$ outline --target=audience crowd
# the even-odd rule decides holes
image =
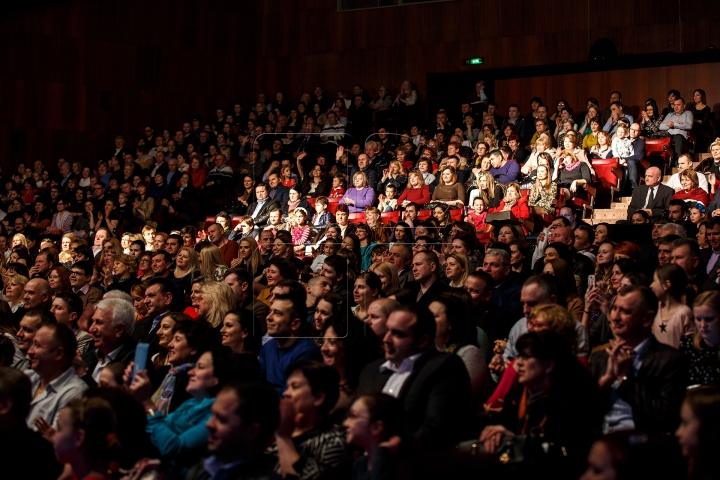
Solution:
[[[617,91],[606,105],[591,97],[578,113],[563,99],[551,108],[535,97],[526,110],[512,103],[504,116],[479,81],[464,104],[423,117],[413,83],[405,80],[394,98],[385,86],[372,95],[359,84],[333,98],[318,87],[295,103],[279,92],[271,99],[260,93],[250,112],[240,103],[216,111],[209,122],[196,115],[175,131],[146,126],[137,143],[120,136],[96,164],[60,159],[52,166],[40,160],[0,175],[0,263],[3,295],[0,307],[0,449],[9,460],[5,478],[150,479],[303,479],[526,478],[535,473],[551,479],[719,478],[712,457],[720,446],[720,196],[720,146],[703,90],[696,90],[688,104],[675,89],[659,103],[648,98],[636,119]],[[604,159],[617,159],[621,190],[631,196],[626,221],[589,224],[582,218]],[[649,157],[645,148],[657,140],[668,143],[668,155]],[[711,153],[698,165],[689,149]],[[677,172],[663,178],[665,163]]]

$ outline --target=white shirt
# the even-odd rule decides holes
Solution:
[[[680,181],[680,172],[672,175],[666,185],[674,190],[681,189],[682,187]],[[699,187],[709,193],[709,187],[706,175],[701,172],[697,172]]]
[[[631,430],[635,428],[632,412],[632,407],[625,401],[621,399],[617,393],[617,389],[621,386],[619,382],[615,381],[612,386],[611,398],[613,402],[612,406],[609,412],[605,415],[603,425],[603,433],[605,434],[625,430]],[[647,351],[649,344],[649,338],[647,338],[633,349],[633,357],[632,361],[633,367],[633,376],[636,376],[642,365],[642,358]]]
[[[112,351],[107,355],[106,355],[104,359],[99,359],[92,374],[92,378],[97,382],[99,381],[99,375],[102,370],[105,366],[113,361],[118,354],[122,348],[122,345],[116,349]]]
[[[380,373],[384,372],[388,370],[394,372],[388,379],[381,392],[397,398],[404,384],[412,373],[415,363],[424,352],[422,352],[404,359],[398,368],[388,360],[380,366]]]

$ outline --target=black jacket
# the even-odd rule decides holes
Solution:
[[[81,355],[84,366],[88,369],[86,375],[81,378],[90,386],[95,386],[96,383],[92,377],[93,372],[98,362],[97,351],[94,349]],[[123,344],[119,352],[112,361],[115,362],[122,362],[126,364],[134,358],[136,343],[132,338],[128,338]],[[150,361],[147,365],[151,365]]]
[[[417,302],[419,305],[429,306],[432,301],[444,292],[450,289],[450,287],[438,278],[420,298]],[[414,298],[416,298],[421,289],[419,282],[413,280],[412,282],[407,282],[404,288],[409,289],[412,293]]]
[[[280,480],[280,476],[274,473],[273,468],[276,460],[268,455],[261,455],[228,469],[222,477],[225,480]],[[186,480],[208,480],[211,474],[204,469],[204,460],[202,460],[189,469],[185,477]]]
[[[669,203],[675,193],[673,189],[660,183],[654,197],[654,200],[650,206],[653,212],[652,217],[662,217],[664,213],[669,207]],[[628,220],[634,212],[644,208],[649,189],[648,185],[638,185],[633,191],[632,199],[628,209]]]
[[[272,199],[268,199],[255,217],[253,218],[255,225],[261,226],[265,226],[269,217],[270,212],[276,210],[281,210],[281,206],[279,202]],[[257,202],[249,204],[246,214],[252,216],[257,206]]]
[[[453,445],[466,438],[470,411],[471,388],[469,375],[461,359],[456,355],[439,352],[433,348],[425,352],[416,362],[412,372],[403,385],[397,398],[403,403],[405,414],[405,434],[422,447],[444,447]],[[380,392],[391,375],[390,371],[380,372],[380,367],[386,360],[380,359],[367,365],[361,372],[357,396],[372,392]]]
[[[617,391],[618,396],[632,407],[633,417],[636,429],[651,434],[673,434],[678,425],[680,408],[686,391],[688,368],[685,357],[676,349],[660,343],[651,334],[650,344],[643,358],[641,367],[636,375],[630,375],[621,384]],[[590,358],[591,370],[595,379],[599,379],[606,373],[608,354],[602,349]],[[607,388],[600,392],[607,409],[611,407],[610,399],[611,389]]]

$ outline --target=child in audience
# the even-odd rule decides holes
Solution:
[[[473,224],[476,231],[484,231],[486,226],[485,220],[487,215],[485,208],[484,200],[480,197],[476,197],[473,202],[471,211],[469,211],[465,219],[466,222]]]
[[[393,211],[397,209],[396,187],[393,185],[387,185],[385,189],[385,194],[380,194],[378,198],[379,198],[378,209],[382,212],[389,212]]]
[[[327,206],[328,202],[327,198],[322,196],[317,198],[314,207],[316,212],[312,219],[312,223],[314,228],[318,231],[322,230],[326,228],[328,223],[330,223],[333,221],[333,217],[331,213],[327,210]]]
[[[338,174],[333,177],[332,187],[328,198],[341,198],[344,196],[346,189],[346,182],[343,176]]]

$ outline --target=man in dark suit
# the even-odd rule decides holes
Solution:
[[[406,244],[395,243],[390,249],[391,260],[397,271],[400,288],[405,288],[408,284],[414,280],[411,264],[413,255],[411,247]]]
[[[267,223],[267,221],[272,211],[281,209],[280,203],[277,201],[269,198],[267,185],[260,183],[255,186],[255,190],[257,201],[248,205],[247,214],[253,218],[255,225],[263,228]]]
[[[466,436],[467,423],[470,418],[471,385],[468,373],[458,356],[437,351],[434,347],[435,325],[433,316],[427,307],[415,304],[398,309],[391,313],[387,321],[388,330],[383,340],[386,357],[368,364],[361,373],[357,396],[372,392],[382,392],[397,398],[402,402],[405,412],[405,433],[410,440],[422,447],[447,447],[455,444]]]
[[[704,269],[711,281],[715,281],[717,277],[718,267],[720,267],[720,217],[712,217],[709,221],[710,223],[706,232],[708,243],[710,247],[702,250],[700,255],[702,268]]]
[[[688,368],[683,355],[675,349],[658,341],[650,331],[658,308],[658,299],[649,288],[642,286],[629,286],[620,290],[612,306],[610,316],[611,329],[615,338],[608,350],[603,350],[591,356],[591,369],[598,382],[607,407],[603,429],[604,433],[634,428],[649,434],[673,434],[679,422],[679,411],[686,391]]]
[[[645,148],[646,146],[644,138],[640,137],[641,127],[639,123],[633,123],[630,127],[629,131],[630,135],[629,135],[633,149],[633,154],[625,159],[627,166],[627,173],[632,189],[636,188],[638,185],[638,178],[637,165],[645,156]]]
[[[414,255],[412,262],[412,270],[414,281],[407,283],[406,287],[411,291],[417,303],[427,307],[439,295],[449,289],[448,285],[439,280],[440,270],[440,262],[437,254],[431,251],[420,251]]]
[[[84,365],[87,370],[82,378],[91,386],[97,383],[102,369],[111,362],[129,362],[134,356],[136,343],[132,338],[135,325],[135,311],[133,305],[128,301],[116,298],[102,299],[97,305],[88,332],[92,335],[95,350],[87,352],[81,356]]]
[[[637,210],[644,210],[652,217],[662,217],[669,206],[670,201],[675,192],[672,188],[666,186],[660,183],[662,176],[660,169],[656,167],[651,167],[646,171],[645,180],[645,185],[640,185],[634,189],[631,202],[628,208],[628,220]]]
[[[278,202],[281,206],[286,206],[288,201],[289,191],[288,187],[286,187],[281,183],[280,174],[278,170],[273,170],[268,176],[268,181],[269,187],[268,194],[270,198]]]
[[[102,299],[103,293],[97,288],[90,285],[90,281],[93,273],[93,264],[89,261],[81,261],[72,265],[70,272],[70,284],[72,288],[72,292],[79,296],[83,303],[83,307],[97,303]]]
[[[147,317],[137,322],[135,325],[132,337],[135,342],[140,343],[146,343],[150,344],[149,351],[149,357],[158,352],[159,346],[159,341],[157,334],[162,318],[166,316],[172,309],[176,291],[175,287],[170,279],[162,277],[152,277],[147,281],[147,285],[144,302],[147,308]]]

